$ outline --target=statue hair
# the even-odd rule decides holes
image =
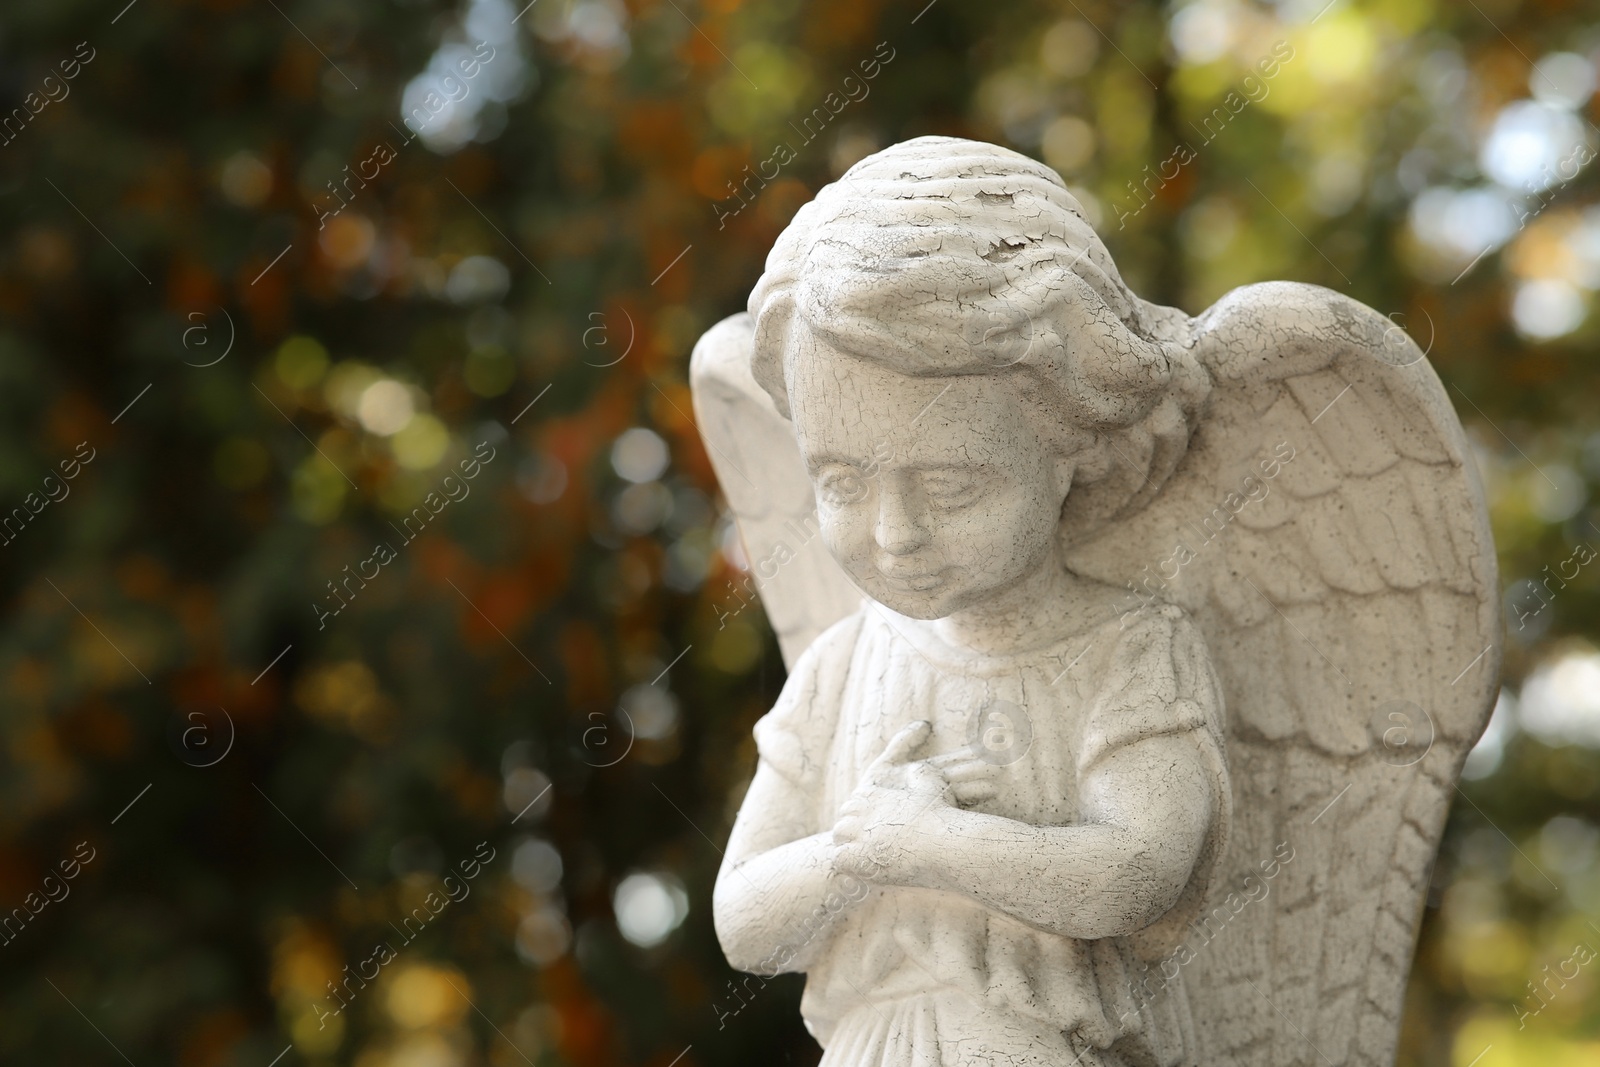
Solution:
[[[776,241],[748,304],[755,328],[751,373],[787,416],[795,336],[804,329],[855,356],[910,376],[1019,375],[1058,425],[1041,428],[1043,441],[1089,440],[1075,455],[1074,485],[1063,512],[1063,535],[1075,539],[1151,499],[1181,460],[1210,390],[1210,377],[1193,356],[1193,325],[1182,312],[1143,301],[1127,287],[1079,204],[1053,170],[1018,153],[984,143],[945,137],[920,137],[867,156],[803,207]]]

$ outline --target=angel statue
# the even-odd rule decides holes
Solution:
[[[1484,499],[1460,424],[1421,350],[1388,318],[1331,290],[1291,282],[1244,286],[1195,318],[1134,296],[1056,172],[1017,153],[976,141],[922,136],[865,158],[801,209],[774,246],[745,313],[722,321],[699,341],[690,369],[699,423],[791,673],[774,708],[754,727],[759,762],[734,826],[714,894],[715,926],[729,961],[742,971],[807,974],[801,1010],[828,1067],[1392,1064],[1404,987],[1434,856],[1463,759],[1487,722],[1500,661],[1497,577]]]

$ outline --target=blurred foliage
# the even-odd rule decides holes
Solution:
[[[1600,1058],[1600,969],[1573,961],[1600,946],[1599,584],[1578,547],[1600,544],[1589,496],[1600,475],[1593,291],[1600,283],[1594,73],[1600,14],[1552,0],[1119,3],[658,0],[268,0],[9,0],[0,16],[0,106],[0,186],[0,545],[1,909],[0,1060],[9,1063],[458,1065],[815,1063],[792,976],[734,999],[708,913],[719,848],[754,760],[748,729],[777,694],[784,672],[759,610],[742,611],[736,550],[690,415],[686,361],[697,334],[741,306],[774,238],[801,202],[871,149],[928,132],[990,139],[1046,159],[1080,194],[1137,291],[1196,313],[1232,285],[1278,277],[1326,284],[1391,314],[1427,348],[1473,436],[1492,503],[1510,622],[1506,696],[1473,762],[1435,874],[1405,1020],[1404,1064],[1589,1064]]]

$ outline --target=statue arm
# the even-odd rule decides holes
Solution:
[[[736,820],[713,893],[713,915],[719,940],[730,963],[737,968],[766,975],[803,969],[836,917],[865,894],[865,884],[847,875],[835,875],[832,865],[833,848],[830,831],[815,832],[809,815],[814,800],[762,760]]]
[[[831,821],[819,815],[826,765],[839,714],[839,691],[860,629],[857,615],[820,635],[798,659],[773,709],[754,729],[759,755],[756,772],[739,809],[713,892],[713,919],[724,952],[734,967],[767,975],[804,969],[843,912],[867,894],[867,883],[836,870]]]
[[[1216,816],[1211,776],[1194,742],[1183,734],[1167,734],[1122,747],[1097,762],[1082,784],[1082,823],[1065,826],[1041,826],[935,803],[904,838],[904,867],[890,876],[894,881],[962,894],[1040,929],[1084,940],[1126,935],[1152,924],[1175,905],[1188,881]]]

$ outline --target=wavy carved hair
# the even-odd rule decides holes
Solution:
[[[751,372],[786,416],[797,322],[839,349],[910,376],[1021,374],[1057,425],[1038,427],[1047,443],[1076,439],[1074,484],[1061,518],[1073,541],[1118,515],[1135,510],[1157,492],[1183,456],[1211,386],[1208,374],[1192,357],[1192,326],[1183,313],[1143,301],[1128,289],[1078,203],[1052,169],[1017,153],[984,142],[923,136],[866,157],[804,206],[778,238],[748,304],[756,328]]]

